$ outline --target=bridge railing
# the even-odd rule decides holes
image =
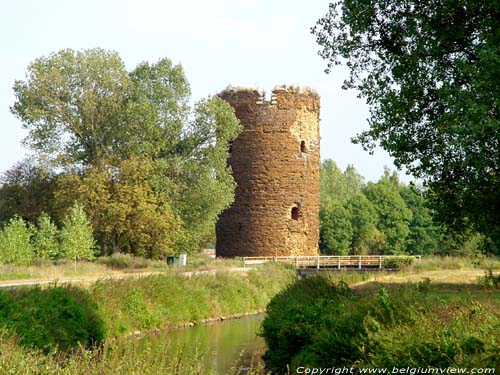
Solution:
[[[421,255],[347,255],[343,256],[323,255],[316,256],[281,256],[243,257],[243,267],[271,262],[280,263],[285,263],[293,265],[297,268],[313,267],[320,268],[360,268],[377,268],[382,269],[384,264],[384,260],[389,259],[395,259],[410,258],[421,259]]]

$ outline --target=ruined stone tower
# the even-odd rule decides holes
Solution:
[[[242,256],[267,256],[314,255],[318,254],[320,178],[319,127],[319,96],[312,89],[290,86],[280,86],[273,90],[270,103],[265,101],[262,93],[255,89],[228,88],[219,95],[233,107],[243,127],[243,131],[230,147],[229,164],[232,168],[234,178],[237,184],[235,200],[231,207],[223,212],[217,224],[216,254],[223,257]]]

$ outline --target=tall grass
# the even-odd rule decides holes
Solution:
[[[205,320],[264,310],[271,298],[295,279],[294,271],[280,266],[270,264],[257,270],[251,270],[246,274],[220,271],[212,274],[196,274],[190,277],[171,274],[155,275],[143,278],[114,281],[100,281],[90,287],[90,292],[99,307],[99,314],[105,322],[109,336],[119,336],[136,331],[143,331],[155,329],[163,329],[187,323],[199,323]]]
[[[81,348],[71,353],[52,352],[46,355],[39,350],[20,346],[16,338],[6,337],[5,333],[0,338],[0,374],[24,374],[29,375],[33,374],[56,375],[141,375],[174,374],[185,375],[190,374],[195,375],[214,374],[216,373],[206,369],[200,359],[202,353],[196,354],[190,354],[185,352],[172,350],[167,342],[161,345],[145,347],[139,347],[138,342],[133,340],[109,340],[101,347],[91,350]]]
[[[447,270],[474,269],[472,268],[485,268],[500,269],[500,260],[496,258],[483,256],[473,257],[463,257],[441,256],[427,256],[414,262],[410,265],[403,268],[404,271],[413,272]]]

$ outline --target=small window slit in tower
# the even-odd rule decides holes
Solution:
[[[306,153],[307,152],[306,148],[306,144],[305,141],[301,141],[300,145],[300,149],[302,153]]]
[[[291,219],[294,220],[299,220],[300,216],[300,208],[298,204],[294,206],[293,206],[291,210]]]

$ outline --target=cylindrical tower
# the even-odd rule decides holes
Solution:
[[[265,101],[262,93],[254,89],[228,88],[219,95],[232,106],[243,127],[243,131],[230,147],[229,164],[232,168],[234,178],[237,184],[234,204],[223,212],[217,224],[216,254],[223,257],[244,256],[268,256],[313,255],[318,254],[320,181],[319,120],[319,95],[311,89],[293,86],[280,86],[273,90],[270,103]]]

